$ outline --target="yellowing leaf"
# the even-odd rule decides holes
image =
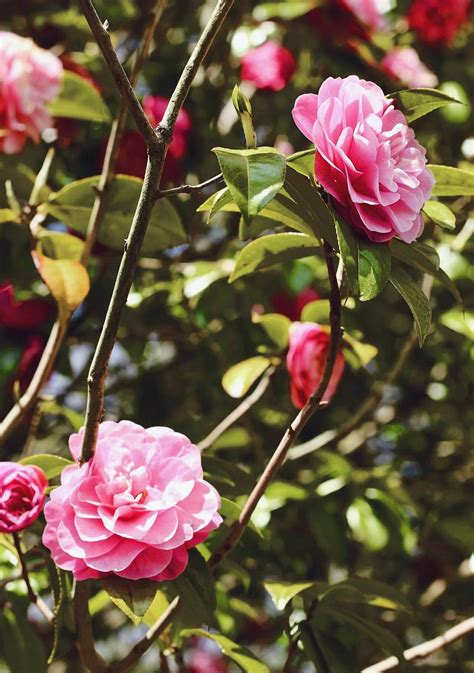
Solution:
[[[58,304],[59,312],[62,317],[67,319],[83,301],[89,292],[90,286],[89,276],[85,267],[77,261],[68,259],[55,260],[51,259],[34,250],[32,254],[35,265],[40,275]]]

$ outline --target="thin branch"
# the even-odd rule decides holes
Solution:
[[[272,366],[267,369],[259,383],[255,388],[253,392],[249,395],[227,416],[202,440],[197,445],[201,451],[208,449],[220,436],[244,415],[265,393],[276,370],[276,367]]]
[[[196,185],[187,184],[163,190],[159,190],[157,194],[159,198],[167,197],[179,194],[188,194],[200,192],[211,186],[216,186],[223,183],[223,177],[221,172],[219,174],[203,182]]]
[[[30,601],[36,605],[46,619],[50,624],[54,623],[55,617],[53,613],[42,599],[37,595],[32,586],[30,581],[27,564],[21,548],[21,544],[18,533],[14,532],[13,535],[14,544],[17,551],[18,556],[21,568],[21,576],[25,583]]]
[[[106,148],[101,175],[97,186],[95,198],[89,219],[85,243],[81,258],[81,262],[85,265],[88,261],[107,208],[107,194],[115,174],[115,169],[122,134],[128,114],[128,106],[126,98],[122,98],[117,116],[112,125]],[[144,64],[148,56],[153,38],[168,0],[156,0],[155,4],[146,25],[146,29],[136,56],[130,79],[131,87],[135,87]]]
[[[336,276],[333,258],[333,252],[329,245],[325,242],[324,251],[330,285],[330,341],[323,376],[316,391],[310,397],[293,422],[289,426],[244,506],[239,517],[227,536],[208,561],[209,567],[215,567],[239,541],[258,503],[280,467],[283,463],[291,446],[309,420],[318,409],[326,404],[321,403],[329,383],[339,350],[342,338],[341,317],[341,298]]]
[[[451,644],[457,640],[474,631],[474,617],[470,617],[447,631],[442,635],[413,647],[404,651],[404,656],[407,661],[412,661],[429,657],[436,652]],[[360,673],[383,673],[398,667],[400,663],[397,657],[392,656],[365,669]]]
[[[46,345],[35,373],[27,389],[10,411],[0,425],[0,446],[20,424],[25,414],[29,412],[35,405],[42,387],[49,377],[67,329],[67,323],[63,320],[58,318],[53,326]]]
[[[134,273],[159,186],[164,162],[178,114],[185,100],[197,71],[235,0],[219,0],[182,74],[171,98],[153,141],[148,142],[149,154],[143,185],[131,228],[125,247],[112,296],[88,377],[88,394],[84,436],[80,459],[81,464],[87,461],[93,456],[100,423],[104,412],[104,392],[109,361],[119,328],[122,314],[133,280]],[[108,34],[103,27],[98,16],[89,0],[80,0],[87,13],[88,20],[109,65],[111,44]],[[125,97],[131,86],[121,66],[121,70],[126,81],[126,87],[120,78],[116,78],[116,84]],[[118,63],[112,48],[114,69]]]
[[[87,581],[76,581],[74,591],[73,604],[74,614],[78,644],[81,659],[86,668],[92,673],[110,673],[110,667],[98,653],[95,648],[91,617],[88,606],[89,594]]]
[[[112,673],[124,673],[135,665],[171,622],[180,600],[180,596],[176,596],[152,627],[147,632],[143,638],[138,642],[134,646],[126,657],[120,662],[111,668]]]
[[[108,66],[109,70],[122,97],[125,101],[132,116],[138,130],[142,135],[146,142],[149,148],[158,149],[158,139],[151,124],[140,103],[136,95],[132,85],[126,74],[124,69],[117,56],[107,29],[107,20],[103,25],[91,0],[79,0],[84,15],[87,21]]]

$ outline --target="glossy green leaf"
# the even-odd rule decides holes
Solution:
[[[94,86],[82,77],[70,71],[64,71],[63,87],[58,97],[50,104],[49,109],[52,115],[56,117],[63,117],[81,120],[99,122],[109,122],[111,119],[110,113],[103,101],[100,93],[96,90]]]
[[[321,324],[329,324],[329,320],[330,304],[329,300],[323,299],[318,299],[306,304],[302,310],[300,320],[303,322],[313,322]]]
[[[287,604],[297,595],[303,591],[314,586],[316,584],[312,581],[302,582],[297,583],[268,581],[264,582],[264,586],[270,595],[275,605],[278,610],[284,610]]]
[[[397,108],[402,111],[409,123],[439,108],[449,104],[460,102],[445,93],[435,89],[425,88],[416,88],[412,89],[404,90],[389,94],[387,97],[393,100]]]
[[[181,635],[186,638],[193,637],[198,637],[210,639],[218,645],[224,655],[240,667],[240,669],[246,673],[270,673],[270,669],[262,662],[247,648],[234,642],[221,634],[207,631],[203,629],[186,629],[181,632]]]
[[[225,497],[221,497],[221,507],[219,508],[219,512],[223,518],[227,523],[232,523],[238,520],[243,509],[233,501]],[[261,539],[263,536],[260,530],[250,521],[248,525],[249,529],[254,531]]]
[[[413,315],[420,346],[424,344],[431,322],[431,307],[430,302],[420,287],[406,271],[401,267],[397,265],[392,270],[390,282],[403,298],[409,307]]]
[[[359,249],[358,242],[350,226],[343,221],[341,217],[335,216],[334,220],[339,248],[349,286],[351,292],[357,296],[359,291]]]
[[[162,591],[158,590],[155,595],[151,604],[143,616],[142,621],[145,624],[149,627],[153,626],[161,616],[168,606],[169,602],[165,595]]]
[[[42,469],[45,475],[48,480],[52,479],[60,475],[63,469],[74,463],[72,461],[57,455],[49,454],[35,454],[22,459],[19,462],[24,465],[34,465]]]
[[[442,203],[437,201],[427,201],[424,206],[423,209],[424,214],[432,221],[440,226],[449,230],[454,230],[456,225],[456,217],[452,210]]]
[[[102,585],[112,601],[136,624],[140,623],[143,617],[152,604],[160,584],[150,580],[128,580],[115,575],[111,575],[102,579]]]
[[[435,179],[435,185],[432,192],[433,196],[470,196],[474,195],[474,173],[464,170],[449,166],[435,165],[427,165]]]
[[[450,329],[466,337],[466,338],[474,340],[474,311],[462,311],[458,309],[453,309],[444,313],[440,317],[440,322]]]
[[[110,248],[122,251],[124,247],[124,242],[128,235],[143,183],[141,179],[130,176],[118,175],[113,181],[107,194],[107,210],[97,237],[98,241]],[[51,196],[50,200],[39,208],[44,212],[49,213],[72,229],[84,235],[87,231],[90,213],[95,197],[95,189],[100,179],[96,176],[73,182]],[[168,199],[159,199],[153,209],[142,249],[142,254],[152,254],[164,249],[184,243],[187,239],[178,213]]]
[[[389,247],[385,244],[381,243],[377,244],[363,241],[359,241],[358,246],[359,250],[358,257],[359,288],[361,301],[369,301],[378,295],[385,286],[389,278],[391,266],[391,259]]]
[[[313,179],[314,175],[315,151],[314,149],[309,149],[298,152],[288,156],[286,160],[288,165],[295,170],[307,177]]]
[[[379,608],[408,612],[412,611],[411,606],[401,593],[390,585],[379,581],[365,578],[353,578],[336,583],[330,586],[321,598],[321,604],[329,604],[334,601],[339,602],[353,602],[358,603],[362,602]]]
[[[389,536],[388,531],[381,521],[376,516],[368,501],[360,497],[356,497],[347,510],[346,515],[347,520],[355,538],[365,546],[372,551],[378,551],[384,548],[388,542]]]
[[[261,326],[271,340],[275,343],[278,348],[283,349],[287,347],[289,338],[289,329],[292,322],[285,316],[278,313],[270,313],[262,315],[254,314],[251,321]]]
[[[38,250],[47,257],[54,259],[69,259],[79,261],[81,258],[85,243],[75,236],[66,233],[43,230],[38,234]]]
[[[249,150],[234,150],[222,148],[216,148],[212,151],[216,153],[224,178],[234,200],[247,224],[269,203],[280,190],[284,183],[286,168],[285,157],[272,148],[261,148]]]
[[[276,264],[314,255],[319,251],[316,241],[311,237],[305,234],[292,232],[267,235],[249,243],[238,255],[235,268],[229,280],[231,282],[241,277]]]
[[[230,368],[224,375],[222,381],[222,385],[227,394],[234,398],[241,398],[270,365],[271,361],[267,358],[262,356],[256,356],[238,363]]]
[[[290,2],[284,0],[279,2],[265,2],[257,5],[253,11],[253,17],[256,21],[260,22],[275,18],[286,20],[291,20],[304,15],[316,7],[321,4],[321,0],[292,0]]]

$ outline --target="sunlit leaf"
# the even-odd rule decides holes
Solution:
[[[433,196],[470,196],[474,195],[474,173],[464,170],[449,166],[435,165],[427,165],[435,179],[435,185],[432,192]]]
[[[102,579],[102,585],[112,601],[136,624],[140,623],[143,617],[152,604],[156,593],[160,585],[156,582],[149,580],[128,580],[115,575],[111,575]]]
[[[41,277],[47,286],[57,303],[61,315],[68,318],[82,302],[88,294],[90,287],[89,277],[86,268],[80,263],[76,261],[67,259],[63,260],[54,260],[47,257],[33,250],[32,254],[35,265]]]
[[[284,349],[288,345],[289,333],[291,322],[286,316],[278,313],[270,313],[262,315],[254,314],[251,321],[261,326],[268,336],[280,349]]]
[[[48,480],[52,479],[60,475],[63,469],[74,463],[72,461],[57,455],[49,454],[34,454],[34,455],[23,458],[19,462],[24,465],[34,465],[42,469],[45,475]]]
[[[275,605],[278,610],[284,610],[286,606],[290,601],[290,600],[303,591],[311,587],[315,586],[315,582],[311,581],[295,583],[287,582],[281,582],[267,581],[263,583],[265,588],[268,591]]]
[[[263,373],[272,363],[268,358],[261,356],[256,356],[243,361],[231,367],[224,375],[222,381],[222,385],[227,394],[234,398],[240,398],[247,392],[252,385]]]
[[[64,71],[63,87],[57,98],[50,104],[49,109],[52,115],[56,117],[63,117],[81,120],[99,122],[109,122],[111,119],[110,113],[102,99],[101,95],[92,84],[80,76],[70,71]]]
[[[445,105],[461,102],[444,93],[436,89],[424,88],[417,88],[413,89],[404,90],[389,94],[387,97],[393,100],[397,108],[402,111],[409,122],[413,121]]]
[[[217,644],[225,656],[238,665],[240,669],[246,673],[270,673],[270,669],[262,662],[247,648],[230,640],[229,638],[218,633],[206,631],[202,629],[186,629],[181,632],[181,635],[186,638],[193,637],[200,637],[209,639]]]
[[[442,227],[450,230],[454,230],[456,225],[456,217],[452,210],[444,204],[437,201],[427,201],[424,206],[423,209],[424,214],[431,220]]]
[[[358,246],[358,263],[359,283],[360,297],[361,301],[368,301],[376,297],[386,285],[390,274],[391,263],[391,259],[389,247],[385,244],[381,243],[371,243],[363,241],[359,241]]]

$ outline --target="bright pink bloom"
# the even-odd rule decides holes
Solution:
[[[77,580],[102,577],[113,574],[129,579],[170,580],[183,573],[188,561],[188,549],[205,540],[210,532],[219,526],[222,520],[217,511],[220,505],[220,498],[214,487],[204,480],[199,449],[185,436],[165,427],[144,428],[130,421],[113,422],[107,421],[101,424],[94,458],[81,467],[77,463],[66,468],[62,474],[60,487],[54,490],[45,508],[46,526],[42,542],[50,549],[54,561],[61,568],[72,571]],[[72,435],[69,444],[73,458],[78,458],[84,432],[82,428],[79,433]]]
[[[388,241],[396,236],[409,244],[422,233],[423,224],[421,209],[431,194],[435,179],[426,167],[425,150],[417,141],[404,116],[376,84],[352,75],[346,78],[328,78],[322,84],[318,94],[306,94],[297,98],[293,111],[293,118],[300,131],[316,145],[315,177],[333,198],[337,208],[348,222],[374,242]]]
[[[407,17],[410,28],[415,30],[420,40],[426,44],[432,46],[450,45],[462,25],[466,22],[472,0],[413,0]]]
[[[435,87],[438,83],[438,78],[420,59],[416,50],[410,47],[399,47],[393,49],[385,55],[381,63],[381,68],[388,76],[406,86],[411,88],[424,87]]]
[[[386,20],[380,9],[380,4],[379,0],[341,0],[343,5],[354,14],[354,15],[361,24],[375,31],[384,29],[388,26]]]
[[[63,72],[61,61],[53,54],[35,45],[31,39],[23,38],[12,33],[0,32],[0,152],[11,154],[20,152],[28,136],[38,143],[42,131],[54,125],[51,116],[46,105],[57,96],[60,90]]]
[[[305,323],[295,322],[290,326],[289,341],[289,350],[287,356],[287,366],[291,379],[291,398],[296,408],[302,408],[308,399],[316,390],[322,378],[326,361],[330,338],[328,332],[316,323],[304,322]],[[322,401],[329,402],[335,393],[344,370],[345,363],[343,354],[340,350],[337,355],[332,375]]]
[[[241,79],[244,81],[250,81],[259,89],[268,89],[274,91],[280,91],[288,84],[296,69],[296,63],[294,58],[290,51],[276,42],[269,40],[262,45],[251,50],[244,55],[241,60]]]
[[[21,530],[32,524],[38,517],[42,510],[45,498],[45,490],[47,486],[47,482],[44,472],[38,467],[31,465],[24,465],[12,462],[0,462],[0,533],[13,533]]]
[[[47,320],[51,316],[53,308],[51,304],[46,300],[39,298],[17,301],[14,296],[14,289],[12,283],[5,283],[0,286],[0,326],[10,329],[31,330]]]

